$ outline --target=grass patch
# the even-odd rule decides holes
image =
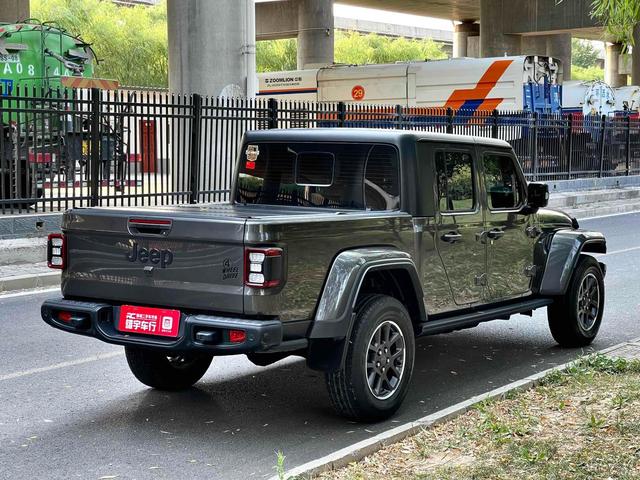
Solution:
[[[599,478],[640,479],[640,362],[609,358],[602,355],[592,355],[583,358],[564,371],[550,373],[535,389],[508,395],[502,400],[481,402],[464,415],[399,442],[343,469],[326,473],[316,478],[345,480],[404,479],[426,480],[437,479],[570,479],[583,480]]]

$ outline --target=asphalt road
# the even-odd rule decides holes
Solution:
[[[536,312],[533,318],[518,316],[509,321],[494,321],[470,330],[419,339],[412,389],[398,415],[391,421],[374,425],[353,424],[335,416],[331,410],[322,375],[307,369],[301,359],[288,359],[267,368],[255,367],[243,357],[217,358],[203,380],[186,393],[165,394],[144,387],[130,374],[121,348],[54,330],[39,320],[39,305],[51,293],[0,299],[0,477],[10,479],[57,478],[177,479],[182,478],[234,479],[261,478],[273,475],[277,449],[284,452],[288,469],[402,423],[413,420],[473,396],[576,357],[581,351],[558,348],[549,334],[544,310]],[[606,232],[610,252],[604,259],[608,265],[606,310],[602,329],[592,349],[599,349],[640,336],[640,213],[582,221],[581,226]]]

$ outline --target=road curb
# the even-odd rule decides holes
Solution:
[[[60,285],[60,271],[37,274],[32,274],[12,276],[0,278],[0,293],[5,293],[20,290],[26,290]]]
[[[351,463],[356,462],[388,445],[396,443],[424,429],[440,424],[464,414],[474,406],[484,401],[503,398],[509,393],[518,392],[528,390],[538,385],[543,377],[554,371],[563,371],[578,361],[577,359],[537,373],[482,394],[477,395],[444,409],[411,422],[401,425],[317,459],[292,469],[285,474],[285,478],[303,478],[307,479],[319,474],[344,467]],[[629,344],[640,342],[640,338],[634,340],[626,341],[593,353],[605,354]],[[280,480],[277,475],[268,480]]]
[[[579,220],[595,217],[603,217],[617,215],[627,213],[632,213],[640,211],[640,200],[635,202],[623,203],[618,205],[604,206],[587,206],[580,208],[562,210],[570,215],[575,217]]]

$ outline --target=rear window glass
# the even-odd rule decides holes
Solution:
[[[258,143],[244,146],[237,183],[235,202],[246,204],[280,205],[343,209],[396,210],[400,207],[399,163],[397,151],[394,146],[373,144],[289,143]]]
[[[295,167],[296,175],[296,184],[302,186],[309,186],[328,187],[332,185],[334,172],[335,160],[334,154],[329,152],[299,152],[296,157],[296,163]]]

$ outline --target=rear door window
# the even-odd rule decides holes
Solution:
[[[474,174],[473,169],[473,160],[470,154],[462,151],[437,151],[436,156],[437,190],[439,208],[441,212],[447,213],[458,212],[469,212],[475,209],[476,201],[476,197],[473,178]]]
[[[236,202],[246,204],[282,205],[342,209],[394,210],[400,207],[400,185],[398,152],[394,146],[361,143],[353,144],[265,142],[245,145],[236,188]]]

